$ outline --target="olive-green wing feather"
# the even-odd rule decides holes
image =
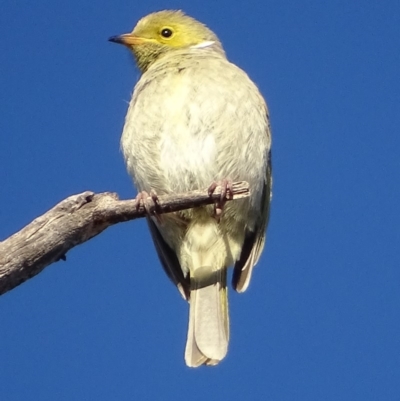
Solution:
[[[262,207],[261,218],[254,231],[247,231],[240,258],[235,264],[232,279],[232,285],[235,290],[239,292],[244,292],[247,288],[251,278],[253,268],[257,263],[264,247],[266,236],[266,230],[268,223],[270,211],[270,204],[272,193],[272,174],[271,151],[268,156],[268,162],[266,174],[265,184],[262,196],[261,207]]]
[[[154,244],[158,255],[164,270],[170,279],[177,287],[183,297],[187,300],[189,300],[190,290],[190,283],[189,279],[184,277],[180,264],[175,252],[170,248],[161,235],[156,225],[151,218],[147,218],[147,220]]]

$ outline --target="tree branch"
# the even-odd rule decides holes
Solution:
[[[146,216],[146,211],[142,206],[136,211],[135,200],[119,200],[116,193],[104,193],[96,194],[89,191],[80,194],[68,197],[43,215],[37,218],[24,228],[7,239],[0,243],[0,296],[39,273],[50,264],[61,259],[66,260],[66,253],[75,246],[87,241],[100,233],[110,226],[122,222]],[[159,214],[177,211],[214,203],[220,199],[221,188],[217,187],[213,194],[209,195],[207,190],[199,191],[194,191],[184,194],[159,196],[156,208],[151,208]],[[238,182],[233,184],[233,200],[249,196],[249,188],[247,182]],[[152,205],[151,198],[148,198],[147,204]]]

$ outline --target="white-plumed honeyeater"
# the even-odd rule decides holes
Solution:
[[[131,33],[112,37],[111,41],[124,44],[132,51],[142,75],[135,87],[126,118],[121,141],[121,145],[127,168],[139,191],[152,191],[158,195],[187,192],[195,189],[214,188],[217,182],[229,191],[231,182],[246,181],[250,184],[251,195],[247,198],[226,203],[220,216],[215,216],[217,208],[206,206],[164,215],[160,218],[148,217],[148,223],[161,262],[167,274],[190,304],[188,333],[185,354],[187,366],[214,365],[220,362],[227,353],[229,337],[229,322],[226,279],[228,267],[233,266],[232,286],[240,293],[247,289],[252,273],[264,246],[271,196],[271,161],[270,157],[271,137],[267,106],[257,87],[242,70],[227,60],[219,39],[208,27],[180,11],[159,11],[142,18]]]

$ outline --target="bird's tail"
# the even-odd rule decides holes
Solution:
[[[203,364],[210,365],[216,365],[224,358],[227,352],[229,337],[229,318],[228,303],[226,281],[227,269],[224,268],[216,270],[209,266],[198,268],[190,271],[191,278],[190,306],[188,334],[185,353],[185,360],[187,365],[191,367],[196,367]]]

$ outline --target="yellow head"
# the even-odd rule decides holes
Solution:
[[[110,41],[123,44],[129,47],[134,54],[139,68],[143,72],[156,60],[166,54],[184,48],[209,46],[214,48],[218,52],[223,53],[222,46],[216,35],[208,28],[203,24],[191,17],[186,15],[182,11],[167,10],[153,13],[141,19],[131,33],[118,36],[114,36],[109,39]]]

